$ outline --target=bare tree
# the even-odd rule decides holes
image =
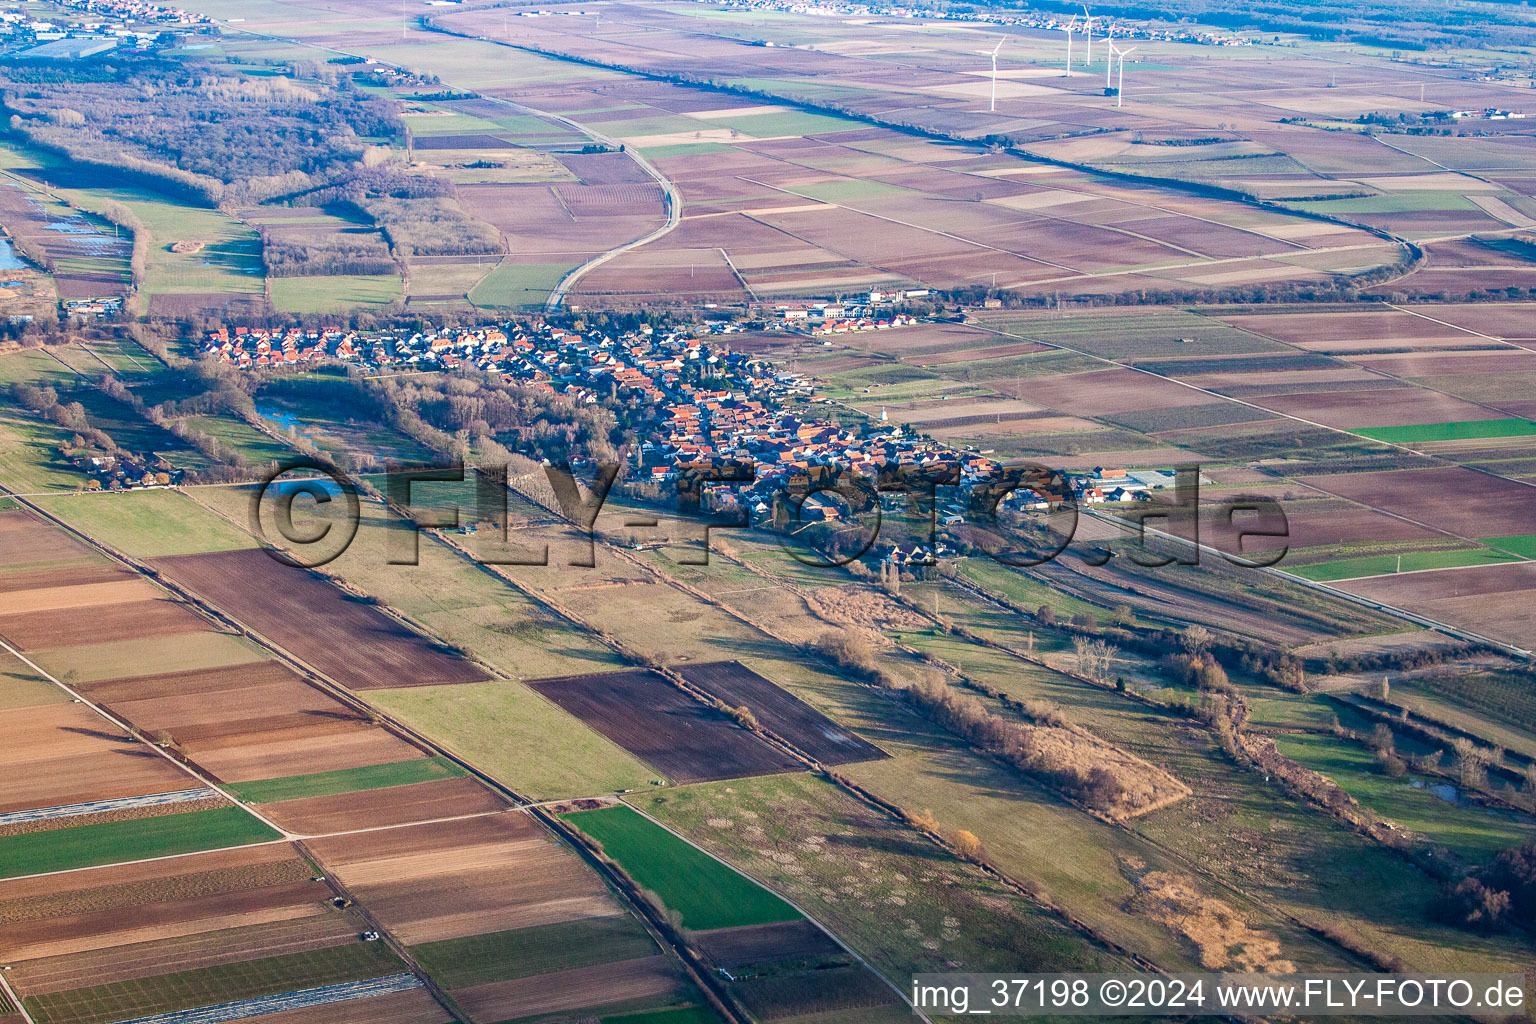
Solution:
[[[1461,786],[1464,790],[1480,787],[1486,779],[1486,767],[1491,759],[1488,752],[1466,737],[1456,737],[1451,742],[1452,751]]]
[[[1092,658],[1091,649],[1093,641],[1086,636],[1073,636],[1073,646],[1077,671],[1082,675],[1092,676]]]
[[[1080,673],[1096,680],[1107,679],[1110,664],[1118,650],[1105,641],[1081,636],[1074,636],[1073,643],[1077,668]]]

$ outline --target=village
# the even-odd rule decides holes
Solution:
[[[1002,470],[1001,461],[972,450],[957,450],[883,416],[871,419],[817,395],[813,378],[780,371],[763,358],[732,350],[729,337],[742,329],[722,322],[664,330],[646,325],[618,336],[557,326],[537,317],[468,328],[362,331],[331,329],[221,327],[207,333],[200,355],[251,372],[330,365],[364,377],[417,372],[477,372],[575,404],[626,403],[644,411],[637,445],[627,454],[626,481],[651,485],[658,496],[674,493],[680,477],[703,466],[751,468],[746,480],[707,483],[700,490],[701,508],[759,527],[773,518],[779,495],[810,492],[798,509],[799,521],[834,523],[848,514],[842,503],[816,497],[844,474],[887,482],[902,472],[948,481],[939,517],[947,528],[965,525],[971,493]],[[1152,492],[1173,485],[1173,473],[1097,468],[1065,478],[1079,505],[1116,505],[1150,500]],[[1006,494],[1000,509],[1022,513],[1049,508],[1046,498],[1024,487]],[[837,330],[879,329],[835,316],[821,318]],[[906,551],[905,561],[926,560],[932,552]],[[881,503],[892,506],[905,499],[899,494],[884,494]],[[811,406],[828,409],[827,415],[811,415]]]

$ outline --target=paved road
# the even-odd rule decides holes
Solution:
[[[682,207],[681,193],[675,184],[639,153],[626,149],[625,153],[663,188],[667,207],[667,220],[660,228],[640,238],[617,247],[590,260],[566,274],[551,293],[545,307],[552,312],[561,306],[568,291],[586,274],[625,252],[644,246],[668,234],[680,224]],[[562,123],[602,145],[618,150],[622,144],[612,138],[570,118],[505,99],[479,94],[482,100],[502,105],[522,113]],[[292,42],[344,56],[364,56],[355,52],[240,28],[231,22],[222,22],[226,31],[239,31],[254,37]],[[506,45],[484,37],[477,37],[480,41],[498,45]]]
[[[546,310],[553,312],[560,308],[568,291],[585,275],[622,254],[654,242],[672,231],[681,223],[682,198],[677,186],[647,159],[636,151],[626,149],[625,153],[663,188],[667,210],[667,220],[661,227],[640,238],[614,248],[590,260],[566,274],[551,293],[546,303]],[[617,149],[621,144],[607,136],[564,116],[542,112],[505,100],[494,101],[560,122],[588,136],[598,143]]]

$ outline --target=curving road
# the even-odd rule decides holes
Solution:
[[[555,287],[546,301],[546,311],[555,311],[562,305],[566,294],[583,276],[621,254],[656,241],[676,228],[681,222],[682,200],[680,190],[645,157],[627,148],[623,152],[663,188],[668,218],[661,227],[640,238],[614,248],[597,256],[568,272]],[[612,138],[566,116],[542,110],[513,101],[478,93],[479,99],[508,107],[519,112],[563,124],[591,139],[596,143],[618,150],[622,144]],[[364,56],[358,53],[316,43],[310,43],[243,28],[224,21],[220,27],[255,37],[294,43],[345,56]],[[497,40],[474,36],[475,40],[496,45],[507,45]]]
[[[568,272],[558,283],[546,301],[546,311],[553,312],[559,309],[570,289],[586,274],[622,254],[657,240],[674,230],[681,223],[682,195],[675,184],[641,154],[626,148],[623,152],[663,188],[668,218],[662,226],[642,237],[616,247],[591,259]],[[511,108],[522,113],[558,122],[579,132],[599,144],[618,151],[622,144],[616,140],[568,117],[544,111],[513,101],[481,94],[480,99]],[[480,41],[496,44],[496,40],[479,37]]]

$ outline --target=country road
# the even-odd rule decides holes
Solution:
[[[557,284],[546,301],[546,311],[554,312],[563,305],[566,294],[585,275],[620,255],[651,243],[665,236],[681,224],[682,198],[678,187],[646,158],[605,134],[566,116],[541,110],[513,101],[483,94],[482,99],[520,112],[560,123],[613,150],[621,150],[662,187],[668,214],[666,222],[654,231],[602,253],[568,272]],[[507,45],[496,40],[481,36],[474,39],[495,45]]]
[[[681,194],[677,186],[647,159],[634,150],[624,149],[624,153],[660,185],[664,192],[668,218],[662,226],[642,237],[616,247],[591,259],[568,272],[556,285],[546,302],[546,311],[553,312],[560,308],[567,293],[586,274],[622,254],[651,243],[665,236],[680,224],[682,207]],[[559,122],[589,137],[596,143],[619,150],[622,144],[608,136],[565,116],[542,111],[513,101],[484,95],[484,100],[505,106],[523,113]],[[494,40],[482,39],[493,44]]]
[[[629,157],[663,188],[667,210],[667,220],[662,226],[642,237],[614,248],[591,259],[570,271],[559,281],[546,301],[546,309],[553,312],[561,306],[568,291],[586,274],[622,254],[656,241],[676,228],[681,222],[682,201],[680,189],[647,159],[633,150],[624,149],[624,153]],[[600,144],[618,151],[623,144],[571,118],[505,99],[481,94],[480,98],[529,115],[561,123]],[[344,56],[364,56],[350,51],[300,40],[290,40],[230,24],[229,28],[259,38],[283,40]],[[480,41],[500,45],[496,40],[476,36]]]

